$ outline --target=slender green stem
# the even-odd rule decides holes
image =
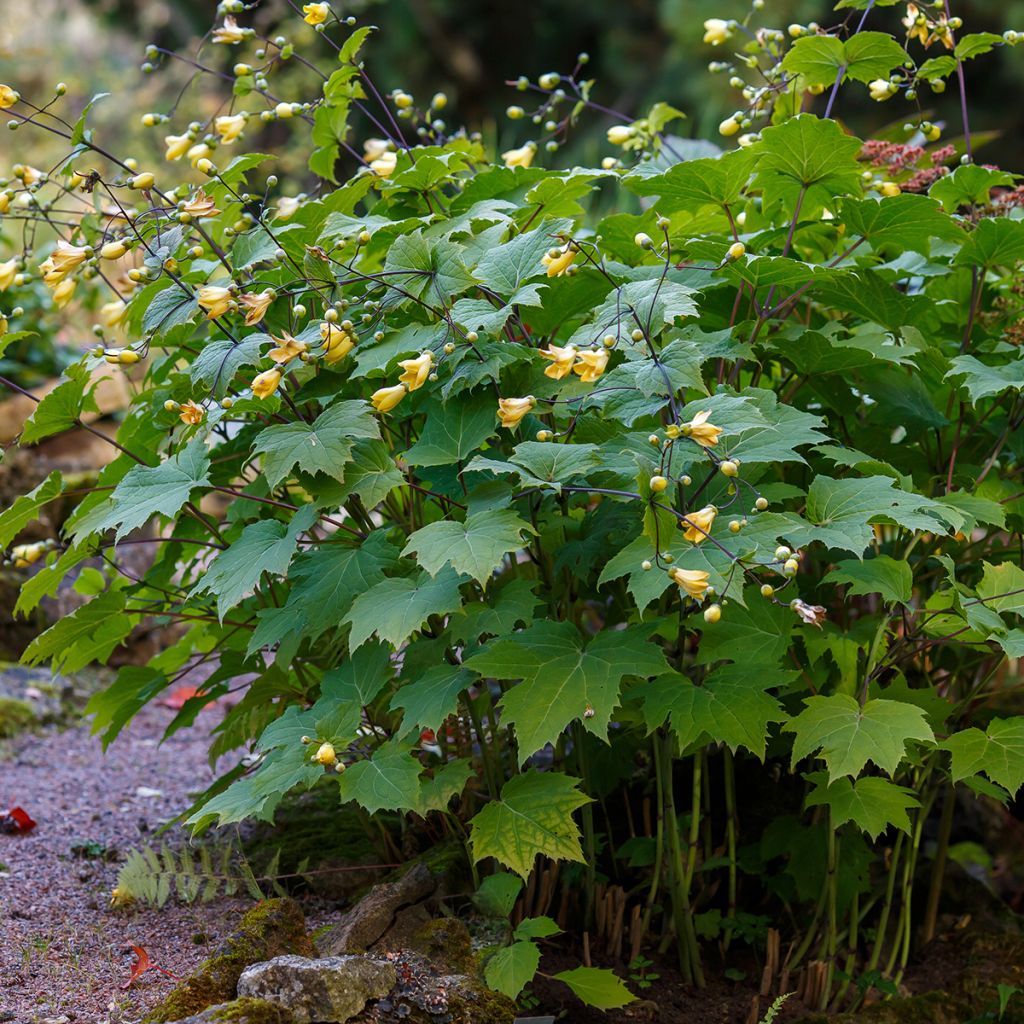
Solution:
[[[732,751],[726,746],[723,750],[723,777],[725,793],[726,825],[726,841],[728,865],[727,910],[726,921],[731,922],[735,920],[737,905],[737,853],[738,819],[736,804],[735,771]],[[731,928],[727,925],[724,933],[723,950],[727,950],[731,939]]]
[[[934,937],[952,827],[956,800],[954,787],[948,784],[945,788],[945,796],[937,840],[937,845],[924,919],[921,930],[921,943],[927,943]]]

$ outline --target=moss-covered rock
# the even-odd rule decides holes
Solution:
[[[0,739],[10,738],[36,725],[37,717],[30,703],[14,698],[0,697]]]
[[[253,964],[287,954],[315,956],[313,945],[306,932],[304,916],[298,904],[289,899],[263,900],[244,915],[237,930],[222,945],[216,954],[203,963],[195,973],[176,987],[144,1020],[149,1024],[182,1020],[217,1004],[228,1003],[234,999],[238,980],[243,970]]]
[[[473,974],[477,968],[469,932],[462,922],[454,918],[440,917],[431,920],[419,928],[412,937],[409,948],[448,973],[458,973]]]
[[[285,1008],[260,999],[240,998],[230,1002],[212,1006],[201,1012],[173,1024],[294,1024],[294,1018]]]

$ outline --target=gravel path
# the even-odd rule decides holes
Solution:
[[[107,907],[119,866],[116,862],[73,856],[71,846],[86,841],[122,854],[146,842],[159,825],[190,805],[189,793],[204,789],[214,777],[206,759],[208,731],[220,718],[216,710],[204,712],[194,728],[182,730],[161,745],[162,730],[176,713],[169,708],[146,707],[104,754],[98,738],[90,735],[86,725],[41,735],[23,735],[0,748],[0,812],[20,804],[38,823],[28,835],[0,835],[0,1021],[99,1024],[137,1021],[174,983],[158,972],[149,972],[126,992],[121,987],[129,975],[131,945],[142,945],[158,965],[182,977],[207,957],[252,902],[236,898],[195,906],[169,904],[162,910],[139,908],[112,910]]]

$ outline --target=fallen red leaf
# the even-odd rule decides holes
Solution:
[[[130,975],[128,979],[120,988],[127,990],[144,974],[151,970],[157,971],[175,980],[179,980],[175,975],[153,963],[147,951],[142,946],[134,945],[131,948],[136,958],[130,969]]]
[[[163,706],[176,710],[181,710],[185,703],[189,700],[201,694],[196,686],[179,686],[173,690],[159,702]]]
[[[16,834],[27,833],[36,827],[36,823],[24,809],[16,805],[0,818],[0,831],[9,834]]]

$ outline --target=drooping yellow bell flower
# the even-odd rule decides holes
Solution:
[[[223,115],[216,118],[214,122],[214,128],[224,144],[230,144],[241,136],[246,126],[247,120],[243,113],[233,115]],[[205,152],[201,156],[207,156],[209,152]]]
[[[514,429],[533,408],[536,400],[531,396],[518,398],[499,398],[497,414],[501,420],[502,426],[509,429]]]
[[[271,336],[278,346],[268,351],[268,355],[276,364],[283,365],[307,351],[308,346],[306,342],[296,339],[288,333],[284,333],[283,337]]]
[[[571,345],[560,347],[552,344],[545,349],[539,349],[540,354],[546,359],[550,360],[551,364],[544,371],[545,375],[556,380],[562,379],[572,372],[577,353],[575,347]]]
[[[573,263],[576,253],[569,244],[559,249],[553,249],[545,253],[541,261],[547,269],[546,273],[549,278],[563,275]]]
[[[708,571],[682,569],[677,567],[672,569],[669,574],[676,584],[690,597],[698,601],[702,600],[708,587],[709,575]]]
[[[405,386],[401,383],[393,386],[381,388],[374,392],[370,399],[375,411],[382,413],[390,412],[400,403],[407,393]]]
[[[176,161],[182,158],[193,144],[193,139],[187,134],[181,135],[171,135],[165,136],[164,141],[166,149],[165,158],[168,161]]]
[[[595,382],[602,375],[606,368],[611,354],[606,348],[595,350],[590,350],[578,352],[577,361],[573,367],[574,372],[578,374],[582,382],[587,383]]]
[[[691,421],[681,426],[681,433],[705,447],[712,447],[718,444],[719,436],[724,429],[708,422],[711,412],[707,410],[697,412]]]
[[[720,45],[728,41],[732,36],[732,30],[729,21],[717,18],[704,20],[703,26],[705,30],[703,38],[703,43],[715,46]]]
[[[254,395],[261,400],[265,399],[274,393],[280,384],[282,378],[282,374],[280,370],[275,368],[260,373],[251,383],[251,389]]]
[[[615,145],[622,145],[631,140],[636,134],[636,130],[630,125],[616,125],[609,128],[606,133],[606,137],[609,143]]]
[[[268,289],[260,293],[244,293],[239,298],[239,302],[246,311],[245,316],[245,326],[253,326],[263,319],[269,306],[275,297],[275,291]]]
[[[717,508],[711,504],[695,512],[687,513],[685,520],[684,538],[688,541],[698,544],[705,540],[710,531],[717,514]]]
[[[181,421],[188,425],[197,425],[202,422],[205,416],[205,409],[191,400],[188,400],[180,406],[179,412]]]
[[[327,20],[331,9],[329,4],[325,2],[305,4],[302,9],[304,16],[304,21],[309,24],[315,26],[323,23]]]
[[[341,361],[351,350],[355,344],[355,339],[349,331],[335,323],[325,321],[320,324],[320,333],[325,350],[324,359],[329,365],[333,365]]]
[[[212,41],[217,44],[234,45],[242,42],[245,38],[246,34],[244,30],[238,26],[236,19],[231,15],[226,15],[224,19],[224,24],[214,30],[212,36]]]
[[[17,260],[13,258],[4,262],[0,262],[0,291],[4,291],[11,287],[18,272]]]
[[[198,289],[197,300],[200,307],[207,311],[207,319],[214,319],[227,313],[235,304],[231,289],[221,286],[206,285]]]
[[[185,154],[194,168],[199,167],[200,162],[209,157],[213,151],[209,145],[201,142],[190,147]]]
[[[390,144],[388,140],[372,137],[365,140],[363,144],[364,152],[364,159],[369,163],[379,158],[390,149]]]
[[[523,146],[515,149],[510,149],[502,154],[502,159],[507,167],[519,167],[528,168],[531,166],[537,151],[537,147],[535,143],[529,142]]]
[[[384,178],[390,177],[397,165],[397,153],[387,150],[369,163],[369,167],[372,172],[379,177]]]
[[[20,96],[18,92],[6,84],[0,84],[0,109],[6,109],[19,102]]]
[[[181,207],[181,211],[188,214],[194,218],[201,218],[217,216],[221,211],[217,208],[214,200],[205,194],[204,190],[200,189]]]
[[[294,197],[280,197],[277,202],[277,207],[276,218],[282,220],[286,220],[295,214],[301,205],[299,199]]]
[[[72,299],[77,283],[76,279],[68,278],[59,283],[53,291],[52,297],[57,308],[64,308]]]
[[[108,328],[113,328],[119,325],[123,320],[127,310],[127,304],[122,300],[115,300],[101,306],[99,310],[99,318],[102,325]]]
[[[62,274],[67,274],[81,264],[88,258],[90,251],[84,247],[75,246],[61,239],[57,243],[55,248],[50,258],[53,264],[53,269]]]
[[[404,384],[410,391],[417,390],[426,382],[433,367],[433,354],[427,350],[415,358],[399,361],[399,365],[404,371],[399,378],[400,383]]]

